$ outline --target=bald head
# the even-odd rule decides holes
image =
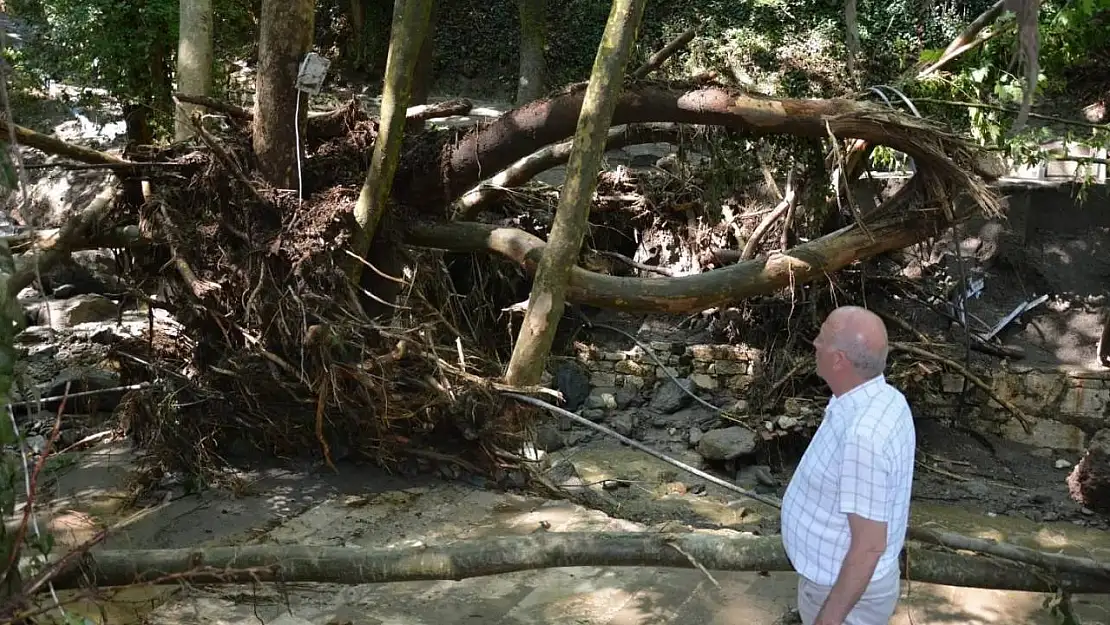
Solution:
[[[854,306],[844,306],[836,309],[828,316],[827,321],[832,347],[843,352],[858,374],[866,380],[884,373],[889,349],[885,325],[879,316],[865,308]]]

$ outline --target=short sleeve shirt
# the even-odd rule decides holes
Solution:
[[[887,545],[872,578],[879,579],[896,571],[907,528],[914,467],[916,436],[910,408],[903,394],[878,376],[829,401],[823,420],[797,468],[784,496],[781,519],[783,543],[790,561],[798,573],[814,583],[829,586],[835,584],[851,540],[847,514],[851,513],[887,524]]]

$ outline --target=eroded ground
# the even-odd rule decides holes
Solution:
[[[308,466],[301,471],[272,470],[250,473],[251,487],[239,496],[208,491],[197,496],[171,492],[163,502],[139,511],[119,508],[133,456],[124,443],[105,444],[54,474],[57,513],[53,529],[66,544],[87,536],[96,524],[126,522],[105,547],[136,548],[261,544],[267,543],[345,546],[354,549],[548,531],[674,531],[678,517],[707,522],[745,509],[737,525],[773,527],[777,521],[771,509],[692,479],[647,456],[605,441],[594,441],[566,456],[589,478],[604,477],[606,465],[637,472],[646,509],[651,501],[673,501],[670,516],[641,524],[561,501],[479,489],[464,482],[401,479],[370,469],[341,464],[339,475]],[[796,588],[793,575],[713,572],[719,588],[699,571],[651,568],[585,567],[524,572],[458,581],[339,586],[295,584],[285,588],[236,586],[129,590],[107,604],[111,623],[284,623],[420,624],[461,623],[632,624],[678,622],[746,625],[775,622],[792,605]],[[917,493],[926,495],[944,488],[969,491],[957,501],[917,500],[913,522],[930,522],[954,531],[1104,558],[1110,557],[1110,538],[1077,515],[1064,522],[1035,523],[1015,515],[1023,495],[1007,500],[970,492],[969,482],[945,482],[932,472],[918,471]],[[903,600],[894,623],[1053,623],[1041,604],[1043,596],[911,583],[903,585]],[[1110,596],[1084,596],[1075,605],[1084,623],[1110,622]],[[682,480],[698,493],[659,495],[656,480]],[[1051,488],[1048,471],[1041,477],[1023,478],[1022,488]],[[963,475],[990,474],[991,466],[956,465]],[[948,459],[961,460],[956,447],[948,446]],[[99,620],[98,614],[89,607],[88,617]]]

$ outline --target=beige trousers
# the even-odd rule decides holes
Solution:
[[[900,594],[900,572],[896,571],[880,579],[873,581],[867,588],[857,604],[847,616],[843,625],[887,625],[894,613]],[[803,625],[812,625],[832,588],[814,583],[803,577],[799,576],[797,599],[799,612]]]

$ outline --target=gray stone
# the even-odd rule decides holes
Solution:
[[[630,406],[643,404],[639,393],[629,388],[625,387],[617,391],[615,398],[617,409],[623,410],[629,408]]]
[[[659,387],[650,403],[651,409],[663,414],[671,414],[689,405],[693,399],[692,395],[694,384],[690,379],[679,380],[681,387],[672,380],[667,379]]]
[[[41,301],[34,305],[34,319],[41,325],[56,329],[66,329],[82,323],[103,322],[113,320],[118,316],[119,310],[116,303],[104,296],[93,294],[85,294],[66,299],[56,299]]]
[[[688,439],[689,443],[693,446],[697,446],[700,441],[704,435],[701,429],[697,427],[691,427],[689,430]]]
[[[550,424],[543,424],[537,427],[535,444],[539,448],[551,452],[558,451],[566,446],[566,440],[563,433],[556,427]]]
[[[690,380],[699,388],[707,390],[714,390],[718,388],[718,383],[715,377],[708,374],[696,373],[690,376]]]
[[[610,422],[610,427],[619,434],[630,437],[635,427],[635,418],[633,414],[629,412],[624,412],[614,415]]]
[[[581,412],[581,416],[591,421],[596,422],[600,421],[604,418],[605,414],[604,410],[598,409],[586,409]]]
[[[757,442],[755,434],[747,428],[740,426],[730,427],[707,431],[699,442],[697,447],[698,453],[708,460],[730,460],[754,452]]]
[[[564,406],[568,411],[575,412],[583,405],[590,393],[590,376],[587,370],[579,364],[572,362],[565,362],[558,367],[554,373],[555,387],[563,396],[565,401]]]

